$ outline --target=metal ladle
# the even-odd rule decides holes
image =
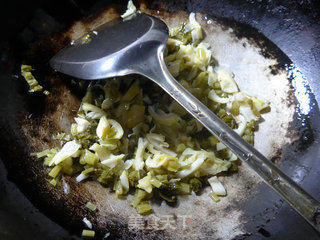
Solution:
[[[273,189],[284,198],[287,202],[320,233],[320,203],[285,174],[266,158],[257,150],[236,133],[221,120],[202,103],[175,80],[167,69],[163,55],[168,37],[168,29],[165,23],[159,19],[146,14],[137,14],[125,19],[117,19],[107,23],[90,32],[85,41],[81,38],[73,42],[68,46],[56,54],[50,61],[50,65],[56,70],[80,79],[94,80],[127,75],[130,74],[140,74],[152,80],[161,87],[224,144],[228,147],[244,162],[249,166]]]

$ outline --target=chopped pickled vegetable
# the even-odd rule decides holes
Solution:
[[[141,203],[135,208],[137,209],[139,214],[144,215],[145,215],[150,213],[152,209],[151,205],[147,202],[146,201]]]
[[[177,197],[174,195],[168,196],[165,194],[161,192],[159,194],[161,198],[162,198],[166,201],[170,203],[175,203],[177,201]]]
[[[101,117],[106,115],[106,114],[103,110],[96,106],[86,102],[84,102],[81,107],[82,107],[82,110],[86,113],[86,117],[93,119],[100,119]]]
[[[51,179],[49,182],[50,184],[54,186],[54,187],[58,185],[59,181],[56,179]]]
[[[92,211],[95,211],[97,208],[98,207],[94,204],[90,202],[87,202],[86,206],[85,204],[86,208],[87,208]]]
[[[202,186],[202,182],[198,179],[197,178],[193,178],[191,179],[190,179],[189,183],[192,190],[196,193],[197,193],[201,190]]]
[[[73,141],[67,142],[60,151],[56,154],[55,154],[50,163],[49,166],[56,165],[63,161],[69,157],[71,157],[76,154],[79,149],[80,149],[81,145],[79,144],[74,140]]]
[[[81,38],[82,43],[85,44],[90,42],[91,40],[91,36],[88,34],[87,34]]]
[[[61,169],[61,166],[58,165],[56,166],[50,171],[49,176],[53,178],[55,178],[59,173]]]
[[[29,85],[29,92],[38,92],[42,90],[45,95],[49,95],[50,93],[49,91],[45,90],[44,91],[43,90],[43,88],[38,82],[31,72],[32,71],[33,71],[32,67],[29,65],[21,65],[21,75],[24,77],[26,81]]]
[[[151,173],[149,172],[146,176],[138,181],[138,183],[137,187],[142,189],[149,193],[151,193],[153,188],[153,185],[151,181]]]
[[[96,181],[114,190],[117,197],[121,198],[133,191],[136,191],[131,204],[142,215],[151,213],[152,209],[149,200],[154,196],[159,196],[170,204],[176,202],[179,195],[190,195],[192,191],[198,194],[207,181],[212,189],[211,197],[215,202],[228,193],[216,176],[220,173],[237,170],[238,164],[237,157],[215,137],[206,133],[202,125],[192,117],[176,102],[150,82],[145,83],[142,78],[135,76],[131,84],[114,79],[93,81],[88,88],[71,129],[70,133],[60,133],[55,138],[64,147],[49,149],[36,154],[37,158],[44,158],[44,164],[51,167],[48,182],[57,187],[64,175],[76,176],[76,182],[89,181]],[[188,22],[169,30],[170,34],[165,55],[165,61],[169,70],[181,84],[207,106],[249,143],[253,144],[255,127],[262,114],[270,106],[263,101],[239,90],[232,73],[214,65],[210,46],[202,41],[203,33],[200,25],[196,20],[196,15],[191,13]],[[128,10],[122,17],[127,17],[136,11],[132,1],[128,2]],[[85,206],[92,211],[96,209],[95,205],[89,202]]]
[[[106,138],[107,133],[110,129],[110,125],[106,117],[104,116],[100,118],[99,123],[97,127],[96,133],[99,138],[102,139],[102,140]]]
[[[180,182],[181,183],[176,183],[169,187],[173,190],[174,193],[182,195],[186,195],[190,194],[191,190],[190,185],[186,183]]]
[[[238,88],[236,83],[234,79],[230,73],[224,70],[220,69],[217,71],[218,79],[218,80],[220,83],[221,88],[224,92],[229,93],[233,93],[238,92]]]
[[[228,97],[226,98],[222,98],[217,95],[214,89],[212,89],[209,93],[208,97],[209,99],[219,103],[227,103],[229,102],[229,98]]]
[[[85,120],[87,119],[81,118],[75,118],[75,120],[77,124],[77,132],[80,133],[84,132],[90,124],[89,121]]]
[[[222,184],[221,183],[217,178],[218,177],[214,176],[210,178],[209,177],[208,181],[211,187],[212,187],[212,190],[216,195],[220,196],[224,196],[226,195],[226,191]]]
[[[145,165],[144,160],[144,155],[145,149],[147,146],[147,141],[145,139],[141,138],[138,139],[138,144],[137,149],[135,155],[135,157],[133,161],[133,166],[135,170],[139,170],[143,169],[144,165]]]
[[[80,158],[79,161],[82,164],[95,165],[98,161],[99,160],[97,155],[96,155],[87,149],[84,149],[82,153]]]
[[[133,98],[135,98],[140,92],[141,91],[139,87],[139,82],[137,81],[135,81],[124,95],[121,100],[123,102],[129,102],[133,100]]]
[[[141,123],[144,121],[145,113],[145,107],[141,105],[136,105],[136,104],[131,106],[126,115],[126,125],[129,129],[134,127],[140,123]]]
[[[128,192],[129,188],[129,181],[127,171],[124,170],[120,176],[120,180],[122,187],[126,193]]]
[[[215,194],[216,193],[212,193],[209,195],[212,200],[216,202],[219,202],[220,201],[220,197]]]
[[[140,189],[136,189],[134,197],[131,203],[132,206],[136,208],[142,201],[147,200],[153,195],[149,194],[145,191]]]
[[[95,231],[91,230],[83,230],[82,233],[82,237],[91,238],[93,238],[95,235]]]

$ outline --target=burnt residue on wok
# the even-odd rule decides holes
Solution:
[[[76,10],[76,14],[72,16],[53,19],[46,12],[38,11],[38,19],[28,26],[15,42],[11,42],[6,63],[10,63],[10,67],[13,71],[12,78],[1,91],[2,99],[10,99],[10,104],[0,110],[4,117],[1,121],[0,130],[4,138],[0,147],[1,151],[0,155],[6,166],[10,180],[16,183],[37,208],[54,220],[73,232],[79,233],[79,229],[83,228],[80,216],[86,214],[95,225],[94,216],[83,207],[87,200],[95,201],[81,189],[78,190],[85,196],[77,199],[77,192],[68,200],[51,189],[54,193],[48,193],[46,185],[41,161],[30,163],[29,153],[35,150],[34,146],[26,145],[27,140],[23,134],[23,128],[32,128],[45,125],[49,132],[38,137],[50,144],[50,135],[59,129],[54,122],[46,122],[41,117],[44,112],[55,112],[57,106],[65,97],[69,89],[72,94],[67,109],[76,110],[78,102],[77,96],[81,95],[77,88],[73,88],[72,79],[68,77],[61,79],[59,74],[53,73],[46,63],[53,54],[68,42],[68,37],[54,34],[49,37],[42,38],[50,32],[58,32],[67,29],[74,20],[80,19],[85,11],[92,6],[78,4],[80,5],[70,7]],[[180,4],[179,0],[167,3],[159,2],[147,3],[148,7],[158,9],[158,7],[173,11],[177,9],[190,11],[209,12],[208,17],[213,19],[225,27],[232,27],[237,38],[247,38],[261,49],[263,55],[276,59],[277,63],[269,70],[273,74],[283,70],[290,72],[288,81],[291,81],[292,93],[284,101],[297,107],[287,135],[294,141],[288,145],[276,152],[273,158],[281,166],[289,167],[294,178],[301,182],[315,164],[315,161],[310,160],[303,162],[300,158],[306,155],[309,148],[314,146],[314,142],[319,138],[317,130],[319,126],[316,120],[319,116],[318,106],[305,78],[280,49],[260,32],[245,23],[240,24],[236,21],[216,15],[216,11],[207,10],[206,5],[211,5],[204,1],[196,6],[194,1]],[[271,193],[272,200],[267,201],[259,206],[257,202],[249,200],[238,204],[249,216],[248,223],[244,226],[245,232],[234,238],[253,238],[260,235],[267,237],[273,234],[268,228],[270,220],[276,216],[282,210],[283,201]],[[37,69],[38,79],[43,78],[43,82],[56,93],[54,98],[45,99],[41,94],[31,95],[27,93],[27,88],[23,82],[17,80],[19,65],[22,61],[27,61]],[[127,226],[115,217],[106,221],[106,230],[110,231],[114,237],[140,238],[145,237],[162,239],[168,237],[159,232],[140,233],[127,231]],[[115,13],[125,10],[126,0],[120,5],[113,5],[112,8]],[[268,197],[269,191],[263,186],[258,186],[257,192],[266,191],[260,198]],[[73,204],[68,205],[71,201],[80,202],[79,206],[75,209]],[[37,22],[46,22],[46,26],[37,27]],[[98,4],[93,9],[101,9],[102,4]],[[302,104],[309,107],[309,110],[302,109]],[[297,172],[295,166],[300,166],[301,171]],[[65,210],[71,208],[72,213],[68,214]],[[231,11],[224,15],[230,18]],[[37,130],[32,130],[35,135],[39,134]],[[104,232],[100,231],[98,236],[103,236]],[[36,41],[30,45],[25,44]],[[77,189],[75,183],[73,188]],[[86,21],[90,23],[90,18]],[[69,184],[73,184],[72,179]]]

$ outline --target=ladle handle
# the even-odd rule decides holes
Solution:
[[[259,175],[261,179],[265,182],[288,202],[309,224],[313,226],[316,231],[320,232],[320,203],[295,182],[285,174],[277,167],[257,150],[253,146],[248,143],[228,126],[202,103],[175,80],[168,70],[164,61],[162,52],[159,51],[153,63],[149,61],[149,67],[151,64],[154,68],[142,74],[150,78],[159,85],[174,99],[190,113],[194,117],[224,144],[229,148],[244,162]],[[160,68],[156,66],[160,64]]]

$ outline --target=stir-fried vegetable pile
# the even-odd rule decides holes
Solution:
[[[71,129],[70,134],[62,133],[55,137],[62,143],[62,148],[49,149],[37,154],[39,158],[44,157],[44,164],[51,168],[49,175],[51,184],[55,186],[60,184],[60,180],[63,175],[75,176],[78,183],[85,180],[97,181],[106,186],[113,188],[118,197],[122,197],[131,192],[136,191],[131,205],[141,214],[147,214],[151,212],[152,208],[148,201],[154,196],[159,196],[168,202],[175,202],[178,195],[196,193],[200,191],[204,184],[210,184],[213,191],[210,197],[218,202],[220,196],[226,195],[226,190],[216,177],[218,173],[237,169],[236,156],[215,137],[211,135],[179,105],[159,88],[149,81],[136,77],[129,85],[127,81],[114,80],[98,81],[89,86]],[[254,136],[254,127],[260,117],[260,111],[269,106],[266,103],[239,90],[232,74],[212,65],[212,57],[208,44],[202,42],[202,28],[195,19],[195,13],[190,13],[189,22],[170,29],[170,36],[165,54],[165,60],[172,75],[187,89],[200,100],[247,141],[253,144]]]

